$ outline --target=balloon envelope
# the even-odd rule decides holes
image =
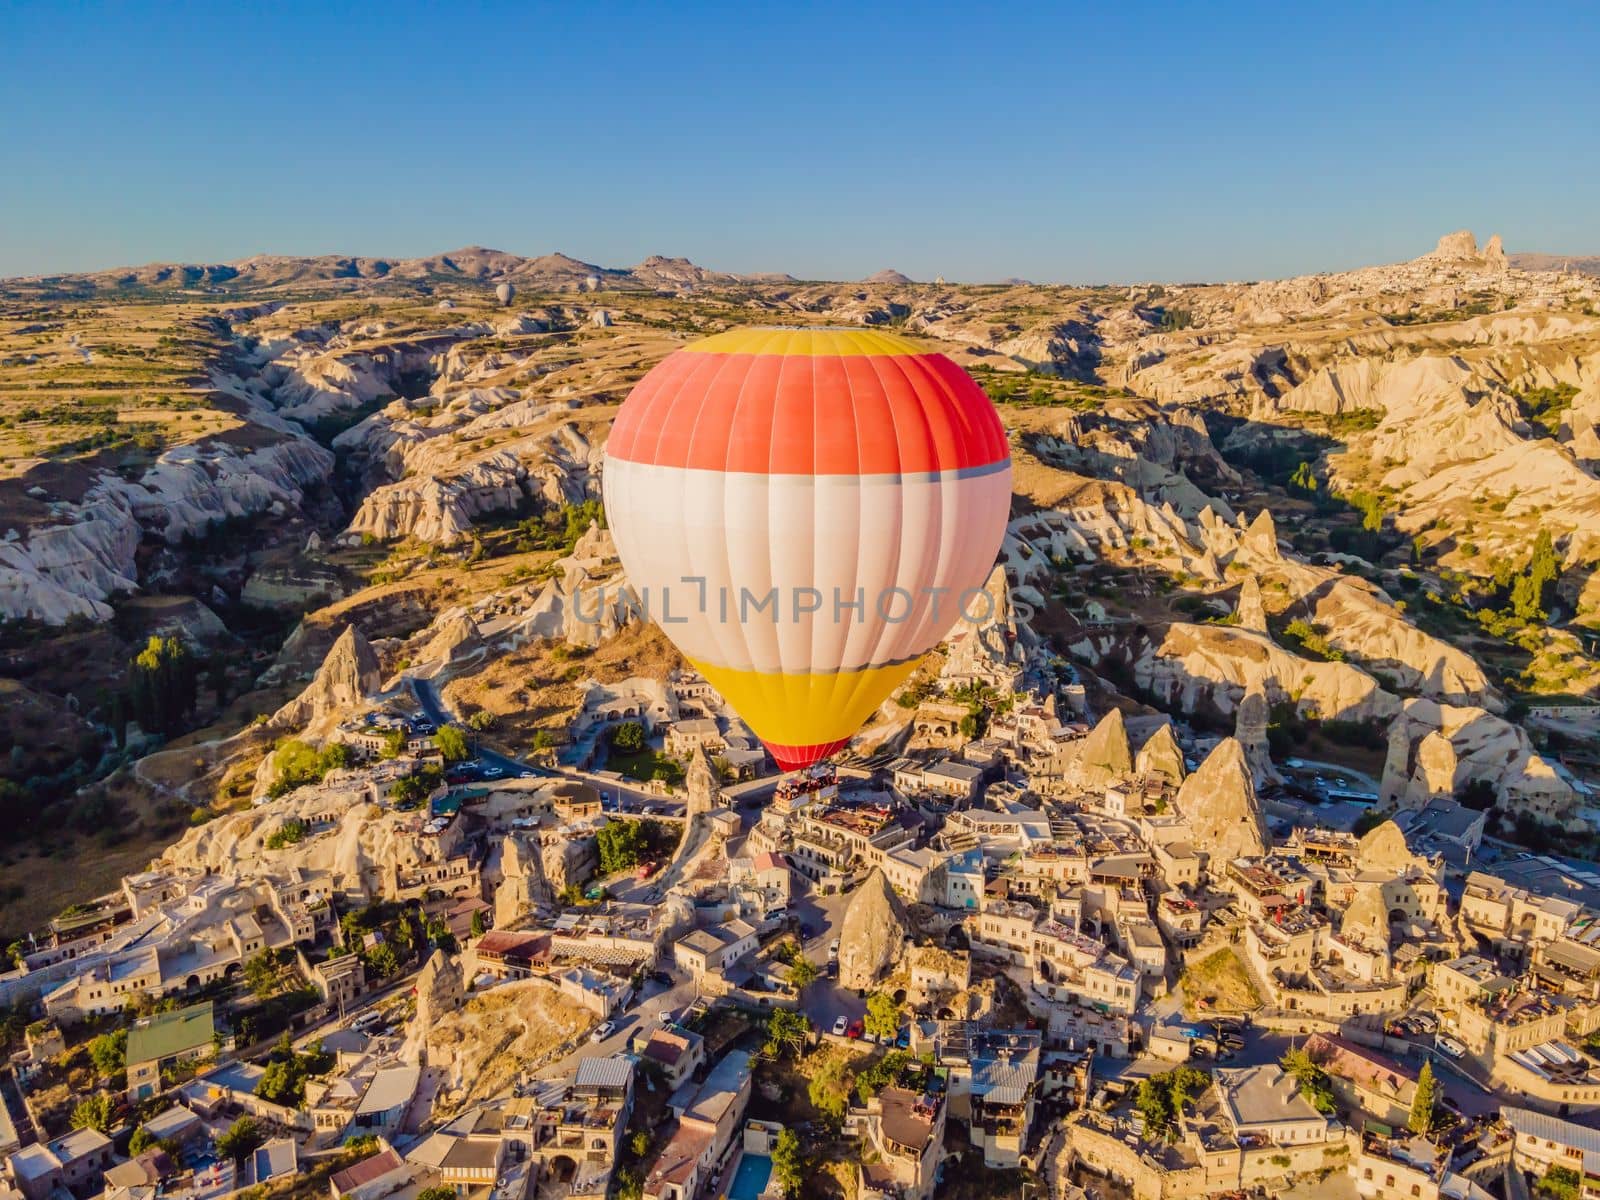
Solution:
[[[949,359],[896,335],[867,329],[737,329],[691,344],[667,357],[640,380],[618,413],[607,446],[603,485],[608,519],[630,582],[652,618],[788,769],[810,765],[842,746],[960,618],[963,596],[977,596],[993,566],[1010,512],[1010,458],[1006,435],[991,403],[970,376]],[[973,600],[972,619],[986,615]]]
[[[501,305],[508,305],[511,301],[515,293],[515,289],[513,285],[509,283],[500,283],[495,290],[495,294]]]

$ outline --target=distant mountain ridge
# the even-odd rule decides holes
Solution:
[[[1568,270],[1576,273],[1600,276],[1600,255],[1566,255],[1531,252],[1510,252],[1507,257],[1511,268],[1530,271],[1559,271]]]
[[[607,268],[560,253],[528,257],[480,246],[470,246],[440,254],[413,258],[390,258],[334,255],[304,256],[261,254],[221,264],[160,263],[90,272],[37,275],[4,280],[0,283],[50,285],[102,291],[160,288],[206,288],[226,290],[336,283],[342,281],[507,282],[539,291],[646,290],[680,291],[708,285],[727,285],[749,280],[767,283],[789,281],[791,276],[773,273],[745,276],[703,268],[686,258],[652,255],[631,268]]]
[[[383,282],[511,284],[535,292],[581,292],[602,289],[629,291],[684,292],[704,287],[744,284],[779,285],[800,283],[793,275],[779,272],[732,273],[705,268],[684,257],[652,255],[630,268],[605,267],[558,252],[530,257],[475,245],[438,254],[407,258],[336,255],[292,255],[260,254],[222,263],[157,263],[92,271],[0,277],[0,292],[54,288],[77,293],[196,288],[221,292],[347,284],[352,287]],[[1531,252],[1502,253],[1496,237],[1480,251],[1467,230],[1446,236],[1425,260],[1480,259],[1499,268],[1540,272],[1570,271],[1600,277],[1600,255],[1565,255]],[[882,287],[912,286],[912,278],[887,267],[859,281],[864,285]],[[1011,277],[1001,282],[1020,286],[1027,281]]]

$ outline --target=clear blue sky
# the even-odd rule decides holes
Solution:
[[[1294,4],[903,5],[557,5],[89,4],[0,2],[0,275],[86,269],[161,260],[220,261],[259,252],[415,255],[476,243],[529,255],[557,250],[615,267],[663,252],[729,270],[783,270],[811,278],[854,278],[889,265],[921,278],[1083,280],[1259,278],[1413,257],[1453,228],[1502,233],[1509,248],[1600,254],[1600,11],[1593,3],[1304,5]]]

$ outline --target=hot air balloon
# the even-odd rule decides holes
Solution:
[[[959,620],[985,618],[980,592],[994,564],[1009,513],[1010,459],[1006,435],[991,403],[970,376],[949,359],[896,335],[869,329],[732,329],[669,354],[636,385],[616,416],[605,456],[604,493],[608,518],[628,578],[647,611],[690,662],[739,713],[784,770],[810,766],[840,748]]]
[[[495,294],[499,302],[503,306],[508,306],[511,302],[515,294],[515,286],[508,282],[502,282],[495,288]]]

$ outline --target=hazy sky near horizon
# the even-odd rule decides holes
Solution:
[[[416,256],[476,243],[528,255],[559,251],[613,267],[655,254],[684,255],[713,268],[850,279],[889,265],[920,278],[1087,281],[1263,278],[1412,258],[1450,229],[1501,232],[1509,249],[1600,254],[1600,95],[1594,87],[1600,11],[1593,3],[990,5],[356,5],[340,3],[194,6],[0,2],[0,275],[82,270],[157,261],[222,261],[260,253]]]

